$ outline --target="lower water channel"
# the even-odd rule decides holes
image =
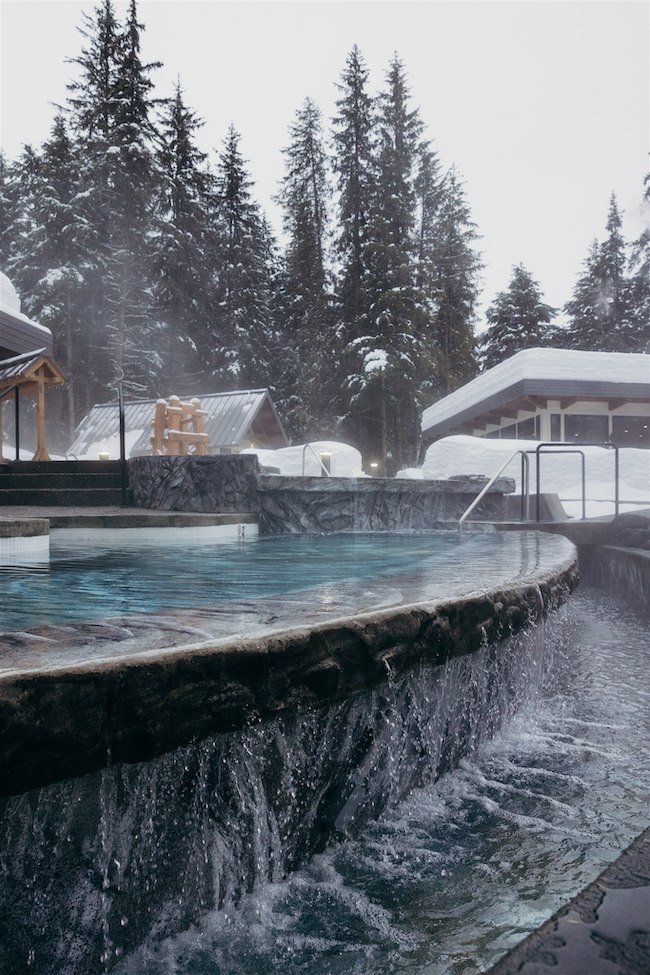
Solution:
[[[182,935],[152,940],[117,966],[118,975],[400,975],[472,975],[483,971],[599,873],[650,821],[650,704],[647,626],[608,594],[583,588],[529,646],[533,657],[516,692],[524,702],[492,739],[481,741],[457,768],[436,781],[416,788],[355,835],[342,835],[286,879],[259,879],[242,900],[208,912]],[[385,736],[390,776],[403,776],[407,753],[399,750],[391,756],[391,737],[411,733],[420,749],[428,746],[414,714],[404,715],[405,706],[415,711],[423,702],[412,685],[409,695],[395,698],[375,734]],[[259,855],[269,857],[274,838],[258,833]],[[390,790],[390,782],[382,781],[377,787]]]

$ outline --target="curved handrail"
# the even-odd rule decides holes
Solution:
[[[522,471],[522,520],[526,519],[528,512],[529,484],[529,459],[525,451],[521,449],[517,449],[510,455],[506,461],[492,477],[482,489],[478,495],[459,520],[458,527],[460,531],[466,519],[482,499],[498,478],[514,459],[517,455],[521,455]]]

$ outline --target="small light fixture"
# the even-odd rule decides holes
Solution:
[[[332,456],[330,452],[321,452],[319,456],[320,456],[321,468],[321,476],[326,476],[331,475],[331,458]]]
[[[109,452],[105,451],[101,451],[103,452],[99,452],[98,457],[100,461],[106,461],[110,460],[110,456]]]
[[[371,472],[373,476],[376,476],[379,466],[378,462],[371,462],[370,464]]]

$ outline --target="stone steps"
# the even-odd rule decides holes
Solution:
[[[122,506],[122,469],[119,461],[72,461],[28,462],[22,461],[2,464],[0,468],[0,506],[30,506],[39,505],[77,507],[100,506]]]

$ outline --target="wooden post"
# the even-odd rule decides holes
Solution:
[[[34,455],[33,460],[38,461],[49,461],[50,458],[46,448],[45,429],[45,386],[44,367],[42,366],[38,369],[37,376],[37,447]]]
[[[164,453],[164,439],[166,416],[166,401],[163,399],[158,399],[155,405],[154,416],[152,423],[152,434],[151,441],[152,455],[156,456]]]

